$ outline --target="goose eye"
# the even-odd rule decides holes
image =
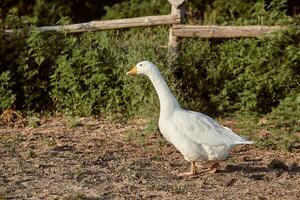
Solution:
[[[142,64],[139,64],[140,67],[142,67]]]

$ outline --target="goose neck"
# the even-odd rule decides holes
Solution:
[[[160,103],[160,107],[161,113],[163,112],[167,112],[179,107],[179,105],[176,99],[170,90],[166,82],[161,75],[158,70],[156,70],[154,71],[149,76],[149,77],[154,87],[159,98]]]

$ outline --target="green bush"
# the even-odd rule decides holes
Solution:
[[[252,115],[241,113],[235,115],[238,127],[241,133],[249,136],[253,138],[257,147],[267,149],[284,149],[290,151],[297,149],[300,141],[299,135],[295,134],[300,132],[300,122],[299,118],[300,114],[300,95],[299,91],[294,91],[281,100],[279,105],[273,109],[269,114],[263,116],[256,114]]]
[[[279,102],[281,103],[278,106],[272,110],[272,112],[267,115],[267,117],[271,124],[275,124],[275,128],[283,130],[288,133],[293,133],[300,132],[300,92],[294,92],[296,93],[292,93]]]
[[[118,19],[122,18],[139,17],[153,15],[165,14],[169,14],[171,9],[171,5],[166,1],[162,0],[152,0],[148,1],[138,0],[128,0],[130,1],[126,1],[119,3],[118,3],[110,7],[105,5],[104,9],[106,10],[106,14],[104,15],[103,19]]]
[[[189,97],[190,105],[195,104],[195,108],[203,107],[203,105],[209,106],[206,110],[211,109],[217,113],[224,112],[232,112],[240,110],[255,111],[253,112],[264,113],[270,112],[272,108],[277,106],[282,99],[293,90],[300,87],[299,82],[300,75],[299,72],[300,56],[298,48],[299,44],[299,32],[291,29],[262,38],[244,39],[234,39],[220,42],[212,40],[210,41],[197,41],[190,39],[185,39],[182,45],[182,49],[180,59],[180,65],[183,70],[181,79],[184,93]]]
[[[293,90],[299,88],[299,71],[298,67],[300,56],[296,46],[299,44],[298,32],[292,30],[272,35],[268,37],[255,39],[237,39],[220,42],[216,41],[201,41],[193,39],[185,39],[182,44],[182,50],[176,65],[169,66],[166,58],[167,52],[166,45],[168,32],[165,28],[149,29],[140,32],[135,30],[124,32],[117,31],[85,34],[79,37],[71,36],[66,37],[68,47],[57,57],[55,70],[51,78],[51,97],[58,109],[76,114],[88,115],[103,112],[143,113],[146,104],[148,111],[159,108],[157,99],[149,80],[140,77],[135,79],[125,76],[126,71],[135,63],[147,59],[152,61],[159,66],[176,95],[185,107],[198,110],[210,114],[216,114],[232,112],[243,110],[260,113],[267,113],[277,106],[281,100]]]
[[[100,19],[106,12],[103,7],[106,6],[111,6],[118,2],[127,1],[125,0],[75,0],[71,1],[67,0],[1,0],[0,9],[0,21],[6,18],[11,15],[21,17],[25,25],[33,25],[42,26],[55,25],[60,18],[64,17],[68,17],[72,23],[77,23]],[[10,24],[9,28],[11,28],[12,24]]]
[[[286,15],[287,9],[287,0],[274,0],[269,2],[269,3],[263,0],[256,1],[238,0],[233,0],[224,2],[223,0],[215,0],[207,10],[204,20],[205,23],[219,24],[228,25],[274,25],[286,25],[294,22],[293,21],[292,18]]]
[[[5,71],[0,74],[0,110],[3,110],[8,109],[13,107],[15,102],[16,98],[15,94],[13,94],[12,87],[14,83],[11,80],[10,72],[9,71]]]
[[[167,60],[167,46],[168,28],[149,28],[142,31],[134,30],[123,32],[117,31],[89,33],[78,35],[52,34],[42,34],[34,30],[30,32],[28,37],[16,42],[14,36],[10,41],[5,40],[5,49],[1,54],[1,74],[3,96],[6,102],[13,102],[12,107],[28,110],[43,110],[53,106],[60,111],[86,115],[103,112],[143,113],[144,105],[148,105],[148,110],[159,108],[157,99],[150,82],[144,78],[133,79],[124,75],[133,64],[145,59],[150,60],[159,66],[173,90],[185,107],[202,111],[209,114],[214,114],[246,110],[261,113],[267,113],[292,91],[299,89],[299,69],[300,55],[298,50],[299,44],[299,33],[292,29],[263,38],[254,39],[236,39],[224,41],[210,40],[187,39],[183,40],[181,53],[175,65],[169,67]],[[3,109],[10,105],[6,103]],[[14,45],[18,47],[13,51]],[[6,56],[9,50],[10,55]]]
[[[238,41],[226,42],[220,49],[221,53],[220,58],[220,62],[216,67],[221,76],[225,77],[225,81],[219,84],[225,87],[221,89],[219,95],[214,96],[213,101],[216,101],[220,106],[221,110],[233,106],[233,108],[255,111],[262,113],[270,112],[271,108],[278,105],[280,99],[284,98],[290,91],[291,89],[299,87],[299,76],[298,69],[294,67],[299,64],[300,58],[299,52],[294,45],[300,43],[296,36],[300,33],[290,32],[283,32],[263,39],[243,39]]]
[[[162,48],[163,43],[167,42],[167,30],[163,28],[149,29],[140,32],[134,31],[134,34],[130,31],[124,33],[117,31],[108,32],[90,33],[84,34],[78,37],[71,36],[65,39],[74,42],[70,42],[69,50],[64,52],[58,56],[56,63],[57,67],[51,77],[51,96],[59,110],[74,114],[87,115],[103,112],[122,112],[137,113],[152,112],[150,107],[157,103],[155,94],[153,92],[152,86],[147,79],[139,79],[139,81],[130,77],[126,76],[126,72],[135,64],[139,61],[146,59],[151,60],[161,67],[168,68],[162,63],[166,62],[166,48]],[[149,107],[144,107],[149,103]]]
[[[43,35],[34,30],[33,30],[27,38],[21,39],[18,37],[12,36],[11,41],[6,42],[6,52],[1,56],[3,59],[0,72],[7,71],[10,75],[12,83],[9,85],[12,90],[15,97],[15,108],[23,110],[34,110],[39,111],[48,107],[51,103],[48,93],[50,88],[49,75],[56,59],[56,55],[60,50],[61,46],[57,45],[59,41],[59,35]],[[14,50],[13,48],[16,43],[14,40],[19,40],[17,47]],[[7,51],[11,52],[8,59],[6,56],[8,52]]]

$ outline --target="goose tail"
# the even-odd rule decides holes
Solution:
[[[234,144],[238,145],[249,144],[253,144],[255,143],[246,139],[246,138],[235,133],[229,128],[227,127],[223,127],[226,133],[227,132],[230,136],[231,134],[232,139],[236,140],[234,142]]]

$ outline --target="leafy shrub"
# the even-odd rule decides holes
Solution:
[[[18,107],[23,109],[38,110],[45,109],[50,105],[51,101],[48,94],[50,87],[49,78],[49,74],[54,64],[57,54],[61,51],[61,47],[58,44],[60,40],[60,34],[56,35],[50,34],[41,34],[36,30],[32,30],[29,35],[26,39],[23,49],[19,54],[17,60],[18,67],[17,70],[17,75],[18,79],[16,85],[20,88],[17,88],[17,101]]]
[[[299,88],[299,33],[292,30],[257,39],[236,39],[224,41],[185,39],[182,44],[182,50],[176,65],[169,67],[167,60],[167,44],[168,30],[164,28],[149,28],[142,31],[133,30],[124,32],[117,31],[93,33],[88,33],[80,35],[48,34],[42,34],[34,31],[22,42],[15,43],[13,40],[6,44],[6,50],[17,44],[22,46],[8,58],[3,51],[1,62],[1,77],[6,83],[2,87],[7,95],[5,102],[14,102],[14,106],[18,109],[31,109],[42,110],[47,109],[54,104],[55,108],[61,111],[76,114],[88,115],[103,112],[113,112],[144,113],[145,110],[158,109],[158,101],[151,84],[148,80],[140,77],[135,79],[125,76],[126,71],[134,64],[142,60],[148,59],[158,65],[171,87],[185,107],[201,111],[210,114],[247,110],[262,113],[270,112],[272,108],[277,106],[282,99],[293,90]],[[6,103],[5,107],[11,105]],[[144,105],[149,105],[146,109]]]
[[[10,72],[8,71],[4,72],[3,71],[0,75],[0,110],[8,109],[9,108],[13,107],[16,97],[13,93],[12,89],[11,87],[13,86],[13,82],[11,82],[11,79]]]
[[[26,24],[41,26],[55,25],[60,18],[64,17],[68,17],[71,22],[77,23],[84,22],[101,18],[107,12],[102,8],[105,6],[110,6],[118,2],[126,1],[124,0],[77,0],[73,1],[65,0],[1,0],[0,11],[0,21],[10,15],[21,17],[25,25]],[[11,28],[11,26],[8,27]]]
[[[184,93],[191,97],[192,101],[198,99],[196,104],[201,105],[208,105],[217,112],[229,112],[243,110],[254,111],[260,113],[265,113],[270,112],[272,108],[277,106],[280,100],[284,98],[292,90],[299,87],[299,67],[300,55],[298,50],[299,42],[299,32],[291,29],[283,32],[271,35],[269,37],[248,39],[234,39],[221,42],[215,41],[209,41],[195,42],[195,40],[186,39],[182,45],[183,49],[180,58],[180,65],[183,70],[181,81],[184,86]],[[191,83],[190,80],[196,80]]]
[[[126,76],[126,72],[130,69],[131,66],[142,60],[147,59],[151,60],[157,64],[167,68],[167,66],[161,64],[166,61],[166,48],[161,48],[162,42],[167,43],[167,33],[165,29],[158,28],[156,29],[147,29],[142,32],[138,32],[134,34],[130,31],[123,33],[116,31],[108,32],[90,33],[84,34],[79,37],[69,37],[65,40],[74,40],[69,49],[58,56],[57,63],[57,67],[51,77],[51,87],[52,85],[51,95],[58,109],[73,114],[77,114],[88,115],[103,112],[145,112],[145,105],[152,106],[155,102],[156,96],[154,95],[152,86],[148,80],[143,80],[139,79],[139,83],[130,77]],[[148,37],[148,40],[143,39]]]
[[[283,129],[287,132],[289,133],[293,133],[300,132],[300,93],[298,92],[289,95],[282,100],[281,99],[280,103],[277,107],[273,109],[271,113],[267,115],[270,122],[271,123],[276,125],[276,128]]]
[[[57,66],[52,76],[51,74],[52,97],[55,101],[57,107],[62,110],[76,114],[82,113],[89,116],[96,105],[103,107],[102,101],[108,96],[104,93],[108,90],[107,82],[113,82],[109,76],[113,75],[112,70],[110,70],[108,61],[110,57],[109,53],[106,48],[101,45],[99,40],[96,39],[91,36],[84,35],[81,41],[77,42],[77,38],[73,37],[68,38],[72,43],[70,41],[70,50],[65,52],[61,55],[59,55],[56,62]]]
[[[0,56],[0,73],[7,72],[10,76],[10,82],[8,87],[12,90],[12,95],[15,96],[14,107],[21,110],[34,110],[39,111],[48,108],[52,104],[48,94],[50,85],[49,80],[49,74],[56,58],[56,55],[60,53],[61,49],[64,48],[63,40],[63,34],[55,33],[56,34],[51,33],[43,34],[34,29],[30,30],[26,27],[23,32],[17,31],[16,32],[7,36],[1,30],[0,35],[0,43],[1,47]],[[11,16],[4,22],[3,27],[7,24],[14,24],[14,28],[22,27],[22,20],[16,17]]]
[[[1,1],[0,14],[0,18],[4,19],[9,16],[15,16],[22,17],[22,20],[25,26],[26,24],[45,25],[51,25],[56,23],[60,18],[64,16],[71,15],[71,4],[66,1],[58,1],[40,0],[32,1],[20,0],[16,1],[6,0]],[[10,26],[7,27],[11,28]],[[13,24],[8,24],[11,25]]]
[[[107,11],[103,19],[115,19],[122,18],[137,17],[153,15],[165,14],[169,14],[171,9],[171,5],[166,1],[160,0],[152,0],[148,1],[138,0],[132,0],[114,4],[112,7],[106,6],[103,8]]]
[[[265,1],[261,0],[257,1],[239,0],[231,0],[227,1],[221,0],[216,0],[214,1],[189,1],[190,18],[194,23],[209,24],[236,25],[285,25],[293,23],[293,19],[289,16],[287,16],[288,2],[287,0],[281,0]]]
[[[234,22],[241,25],[249,24],[256,25],[275,25],[273,24],[282,25],[286,25],[292,22],[292,18],[286,15],[287,5],[286,0],[275,0],[266,5],[264,1],[257,1],[253,6],[253,2],[249,2],[247,7],[245,0],[242,4],[243,6],[237,2],[232,1],[227,3],[228,9],[222,9],[224,10],[231,12],[224,16],[232,16],[228,19],[221,19],[222,15],[220,15],[219,19],[221,23],[225,23],[229,21]],[[222,7],[221,1],[215,3],[215,5],[220,8]],[[239,15],[234,16],[236,12]],[[233,7],[235,9],[230,9]]]

